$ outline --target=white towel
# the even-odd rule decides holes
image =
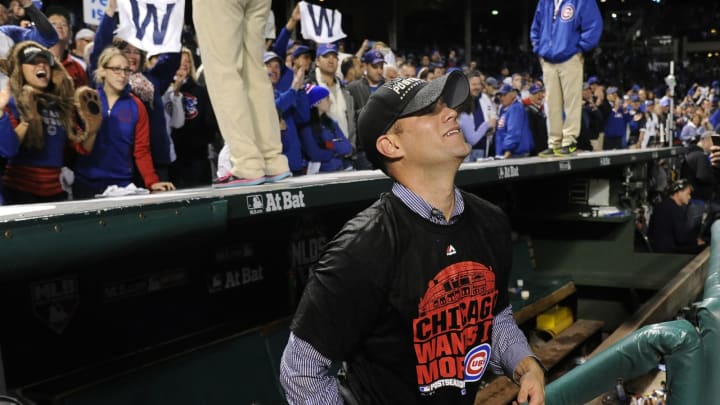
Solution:
[[[132,183],[127,186],[123,187],[115,185],[108,186],[102,194],[96,194],[95,198],[106,197],[126,196],[131,195],[144,195],[149,194],[149,190],[143,188],[139,188]]]

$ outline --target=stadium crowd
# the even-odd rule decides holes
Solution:
[[[0,7],[0,35],[2,44],[0,69],[5,76],[0,93],[0,156],[3,160],[2,195],[4,204],[58,201],[107,195],[211,186],[230,166],[202,75],[202,50],[198,48],[192,25],[183,27],[183,51],[176,53],[151,54],[114,36],[118,21],[116,0],[110,0],[99,26],[85,26],[76,11],[54,6],[40,10],[29,0],[14,0]],[[428,51],[392,49],[384,42],[364,40],[358,49],[346,49],[346,41],[319,45],[299,38],[300,12],[297,7],[283,25],[266,27],[267,48],[263,60],[273,88],[283,150],[294,177],[322,172],[373,169],[355,135],[358,115],[372,93],[386,81],[398,77],[416,77],[429,82],[455,69],[464,73],[470,82],[471,95],[459,118],[466,139],[474,148],[467,161],[533,156],[548,146],[545,89],[538,61],[531,52],[485,41],[475,45],[474,60],[465,60],[462,50],[433,49]],[[674,97],[660,73],[648,79],[622,70],[631,61],[644,56],[630,53],[623,55],[594,52],[586,56],[587,67],[582,90],[582,129],[576,143],[579,151],[650,147],[669,143],[691,143],[720,125],[720,81],[682,69],[677,77],[694,81],[680,84]]]

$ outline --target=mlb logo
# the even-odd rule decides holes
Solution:
[[[264,200],[262,195],[248,195],[250,196],[246,196],[246,199],[248,210],[254,211],[255,210],[260,210],[264,208]]]
[[[32,307],[32,311],[37,318],[57,334],[61,334],[74,318],[79,306],[79,284],[77,275],[69,275],[58,278],[37,282],[30,285]]]

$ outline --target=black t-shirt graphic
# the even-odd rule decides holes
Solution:
[[[297,336],[313,345],[323,355],[334,360],[345,360],[348,365],[347,379],[342,384],[360,404],[472,404],[479,380],[490,358],[493,317],[508,304],[507,279],[511,265],[510,230],[506,217],[498,208],[472,195],[464,193],[465,211],[457,222],[451,225],[435,225],[413,213],[394,195],[388,193],[372,206],[347,223],[331,242],[315,267],[292,324],[292,330]]]
[[[420,302],[418,316],[413,322],[413,342],[418,364],[416,366],[419,390],[424,396],[442,387],[455,387],[464,391],[466,383],[479,381],[485,371],[490,355],[490,334],[493,317],[492,310],[497,299],[498,293],[495,287],[495,276],[491,269],[477,262],[467,261],[453,264],[445,268],[430,282],[425,295]]]

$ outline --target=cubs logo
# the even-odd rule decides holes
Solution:
[[[505,117],[504,115],[498,120],[497,125],[497,127],[500,128],[504,128],[505,126]]]
[[[465,357],[464,365],[465,373],[465,377],[464,378],[466,382],[474,382],[481,379],[486,369],[490,359],[491,348],[489,344],[485,343],[470,350]]]
[[[568,5],[564,6],[561,12],[561,18],[563,21],[567,21],[571,20],[574,16],[574,9],[572,5]]]
[[[195,118],[199,115],[198,106],[198,98],[190,93],[183,93],[183,105],[185,112],[186,120],[191,120]]]

